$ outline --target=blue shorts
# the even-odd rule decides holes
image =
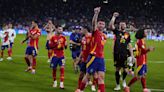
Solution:
[[[141,65],[137,67],[137,74],[140,76],[145,75],[147,72],[147,65],[145,64],[143,65]]]
[[[82,72],[86,72],[86,64],[88,63],[84,62],[81,62],[79,65],[81,73]]]
[[[28,46],[26,49],[26,53],[24,54],[29,55],[31,55],[35,57],[36,55],[37,57],[37,53],[35,48],[31,46]]]
[[[49,50],[50,50],[49,44],[49,40],[47,40],[46,45],[46,49]]]
[[[79,50],[75,50],[77,51],[72,51],[72,58],[75,59],[78,57],[79,57],[81,51]]]
[[[2,45],[1,48],[1,50],[5,50],[7,48],[8,50],[9,46],[10,45]]]
[[[66,65],[65,64],[65,60],[64,57],[59,58],[54,56],[55,57],[52,57],[50,65],[51,68],[57,68],[57,65],[62,66]]]
[[[86,71],[86,72],[90,74],[94,74],[96,72],[100,71],[105,72],[105,63],[104,58],[98,58],[94,56],[90,55],[89,55],[87,60]]]
[[[10,48],[14,47],[13,46],[13,42],[10,42]]]

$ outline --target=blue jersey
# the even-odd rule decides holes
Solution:
[[[72,33],[70,36],[70,40],[71,40],[77,43],[81,43],[82,35],[78,33]],[[74,44],[70,44],[70,49],[73,50],[80,50],[81,48],[81,46],[78,46]]]

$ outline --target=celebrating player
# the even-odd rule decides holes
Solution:
[[[147,65],[147,54],[149,51],[153,51],[154,49],[154,47],[148,47],[147,49],[145,41],[146,34],[145,30],[141,29],[139,30],[138,30],[135,36],[137,38],[136,49],[137,53],[136,57],[137,63],[137,72],[138,76],[134,77],[129,83],[128,86],[130,86],[125,88],[125,92],[130,92],[130,91],[129,87],[133,84],[138,80],[141,80],[142,85],[143,89],[143,92],[149,92],[149,91],[146,86],[146,81]]]
[[[64,70],[65,62],[64,53],[64,49],[68,48],[67,47],[67,45],[66,38],[62,35],[63,29],[61,26],[57,26],[56,32],[58,32],[53,36],[52,37],[49,42],[50,49],[54,50],[53,51],[53,55],[51,60],[50,67],[51,67],[53,71],[52,72],[54,82],[53,87],[55,87],[56,89],[57,85],[56,74],[58,64],[60,67],[60,88],[63,89],[64,89]]]
[[[75,62],[79,61],[78,60],[79,54],[80,56],[81,48],[81,40],[82,36],[79,31],[82,29],[78,26],[75,26],[73,31],[74,31],[70,36],[70,49],[72,53],[73,63],[73,65],[75,73],[79,72],[78,71],[78,67]]]
[[[9,39],[10,43],[9,47],[10,45],[9,52],[12,56],[12,49],[14,42],[15,37],[16,39],[16,33],[14,29],[13,28],[12,24],[10,22],[8,25]],[[9,57],[6,59],[11,60],[12,60],[12,57]]]
[[[89,33],[90,30],[88,26],[84,26],[82,29],[82,31],[84,35],[84,37],[83,37],[81,42],[82,48],[82,50],[80,54],[77,62],[76,63],[76,64],[80,64],[80,74],[78,82],[78,86],[77,91],[80,90],[80,86],[83,78],[86,72],[86,65],[87,57],[89,56],[90,52],[89,53],[90,49],[90,45],[91,37],[91,33]]]
[[[27,70],[24,71],[28,71],[32,70],[32,72],[30,73],[35,74],[36,62],[36,57],[38,52],[38,48],[39,38],[41,34],[40,29],[39,29],[36,21],[32,21],[32,29],[28,32],[28,36],[27,36],[26,40],[23,41],[23,44],[28,38],[29,40],[28,45],[26,49],[26,53],[24,54],[26,54],[25,59],[28,66]]]
[[[84,78],[83,79],[81,84],[80,87],[81,92],[83,92],[84,89],[87,81],[91,74],[97,73],[98,75],[98,92],[105,92],[105,86],[104,82],[105,72],[104,74],[105,70],[104,53],[104,42],[106,39],[104,37],[103,31],[105,27],[105,22],[101,20],[97,22],[97,19],[100,11],[100,7],[98,7],[94,9],[94,14],[92,22],[93,28],[93,30],[91,42],[90,54],[87,60],[86,71],[87,72]]]
[[[55,27],[51,20],[49,20],[47,24],[44,28],[45,29],[47,33],[47,37],[46,48],[48,51],[48,61],[46,62],[50,62],[50,59],[52,55],[52,51],[49,47],[49,41],[53,35],[55,30]]]
[[[9,46],[10,42],[9,43],[9,38],[8,25],[5,25],[2,32],[0,36],[2,40],[2,41],[1,45],[2,43],[1,48],[1,56],[0,61],[3,61],[4,51],[6,49],[8,49],[8,58],[6,59],[11,60],[11,54]]]
[[[127,65],[126,63],[128,52],[127,48],[129,48],[130,54],[132,58],[134,58],[132,48],[130,42],[130,35],[127,31],[126,33],[126,23],[124,22],[120,22],[119,27],[119,29],[116,29],[114,23],[115,23],[115,19],[119,16],[119,13],[115,12],[113,15],[113,16],[109,24],[109,27],[113,32],[115,36],[114,51],[114,64],[116,68],[115,76],[116,78],[116,87],[113,89],[116,90],[116,91],[121,89],[120,84],[120,71],[122,67],[123,69],[123,87],[126,87],[126,83],[125,79],[127,74]]]

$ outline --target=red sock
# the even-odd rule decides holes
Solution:
[[[57,69],[55,69],[57,68],[53,69],[52,76],[53,76],[53,80],[56,81],[56,73]]]
[[[60,81],[63,82],[64,80],[64,68],[60,68]]]
[[[98,83],[98,78],[93,78],[93,85],[95,85],[95,87]]]
[[[142,77],[141,78],[141,83],[143,88],[146,88],[146,78]]]
[[[3,58],[4,53],[5,52],[1,51],[1,58]]]
[[[12,50],[10,48],[8,51],[8,55],[10,58],[12,54]]]
[[[86,83],[82,82],[81,81],[80,90],[83,91],[86,85]]]
[[[105,84],[100,84],[99,83],[98,88],[100,91],[101,92],[105,92]]]
[[[81,72],[79,77],[78,84],[78,89],[80,89],[80,87],[82,80],[84,76]]]
[[[129,87],[139,79],[136,77],[134,77],[129,83],[128,85]]]
[[[33,58],[32,67],[34,70],[36,67],[36,58]]]
[[[30,66],[30,62],[28,58],[25,57],[25,60],[28,66]]]

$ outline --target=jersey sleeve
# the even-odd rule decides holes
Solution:
[[[70,40],[72,40],[73,42],[74,37],[72,33],[70,36]]]

